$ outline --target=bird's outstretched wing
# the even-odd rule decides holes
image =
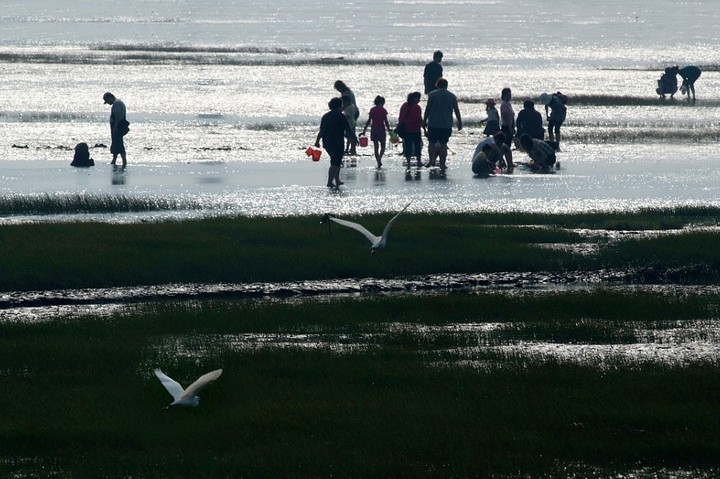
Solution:
[[[172,396],[174,400],[178,400],[183,395],[184,391],[181,385],[171,378],[166,375],[158,368],[154,370],[155,374],[161,382],[161,383],[167,390]]]
[[[386,238],[390,229],[393,224],[405,210],[409,207],[412,202],[408,202],[403,209],[396,214],[388,223],[384,228],[382,236]]]
[[[193,397],[202,389],[215,380],[220,377],[223,369],[219,369],[207,373],[199,377],[197,380],[187,387],[182,395],[183,398]]]
[[[356,230],[363,234],[370,242],[373,246],[380,238],[374,235],[364,227],[357,223],[337,218],[331,216],[327,218],[330,219],[329,220],[339,224]]]

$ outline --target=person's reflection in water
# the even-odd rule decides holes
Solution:
[[[124,167],[113,166],[112,170],[111,185],[126,185],[126,168]]]
[[[420,170],[410,171],[412,170],[406,170],[405,175],[405,180],[408,181],[416,181],[421,180],[421,177]]]

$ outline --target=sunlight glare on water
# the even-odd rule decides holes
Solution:
[[[131,2],[132,8],[104,0],[82,3],[71,9],[46,0],[33,0],[12,6],[0,5],[0,129],[0,199],[18,195],[117,195],[203,205],[174,214],[195,217],[221,214],[296,215],[330,211],[346,214],[396,210],[410,198],[420,211],[592,211],[664,206],[717,204],[720,156],[715,147],[720,135],[720,55],[716,49],[718,12],[713,2],[696,0],[678,16],[673,1],[569,3],[559,12],[554,1],[420,1],[404,0],[342,4],[329,11],[323,2],[285,0],[268,4],[224,0]],[[371,148],[360,149],[356,167],[343,169],[341,192],[326,191],[327,154],[314,164],[303,153],[313,143],[336,79],[343,79],[355,92],[361,114],[357,132],[361,131],[375,96],[382,94],[392,127],[409,92],[422,90],[422,69],[438,47],[445,52],[443,64],[451,89],[458,97],[465,128],[452,134],[448,173],[443,177],[422,168],[407,175],[398,149],[390,148],[380,171],[376,171]],[[482,136],[480,123],[486,116],[482,102],[487,96],[499,100],[501,88],[512,87],[515,113],[531,98],[540,112],[539,93],[561,90],[571,97],[559,160],[562,166],[554,175],[537,176],[518,167],[513,176],[476,180],[470,170],[470,156]],[[702,64],[697,103],[693,108],[679,99],[660,103],[654,90],[660,73],[667,64]],[[126,138],[129,161],[128,171],[119,175],[110,168],[108,108],[100,98],[109,89],[127,104],[131,132]],[[72,148],[81,141],[89,144],[97,166],[83,172],[71,170]],[[684,35],[686,24],[695,24],[691,40]],[[515,161],[526,161],[525,153],[515,150]],[[117,214],[115,220],[126,221],[129,215]],[[158,210],[156,219],[169,214]]]

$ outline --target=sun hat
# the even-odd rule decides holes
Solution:
[[[542,93],[539,98],[540,102],[544,105],[545,105],[549,104],[552,98],[552,97],[550,94],[546,93]]]
[[[492,98],[487,98],[484,103],[488,106],[495,106],[496,104],[495,100]]]

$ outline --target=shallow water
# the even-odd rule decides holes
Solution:
[[[559,12],[555,2],[394,0],[340,4],[329,13],[321,2],[306,0],[258,5],[242,0],[91,2],[78,0],[71,7],[44,0],[0,6],[0,191],[0,196],[93,194],[141,197],[149,203],[167,201],[178,204],[178,211],[78,217],[108,221],[136,221],[169,217],[187,218],[219,214],[282,215],[392,211],[413,198],[413,208],[425,211],[539,210],[561,212],[717,204],[720,155],[715,147],[720,134],[720,87],[717,12],[713,1],[683,3],[683,16],[673,1],[655,1],[566,4]],[[375,96],[383,94],[392,124],[407,93],[421,88],[422,69],[436,47],[445,50],[445,73],[458,97],[467,128],[452,137],[450,169],[443,179],[424,169],[407,176],[400,157],[391,149],[381,171],[376,171],[369,147],[361,150],[358,167],[343,170],[344,186],[339,193],[326,190],[327,159],[313,164],[303,153],[313,141],[336,79],[344,79],[356,93],[363,122]],[[571,97],[558,173],[542,177],[518,170],[513,176],[476,181],[470,171],[470,155],[481,136],[477,122],[485,116],[480,100],[490,96],[497,98],[502,87],[512,86],[516,113],[525,98],[535,99],[544,91],[562,90]],[[125,172],[112,172],[107,148],[91,149],[98,166],[87,170],[71,169],[72,147],[83,140],[92,146],[109,143],[108,108],[100,100],[104,91],[113,90],[128,106],[131,129],[127,142],[130,165]],[[674,64],[699,63],[705,70],[698,83],[698,102],[693,108],[680,101],[659,102],[653,91],[662,66]],[[534,12],[532,23],[523,12]]]

